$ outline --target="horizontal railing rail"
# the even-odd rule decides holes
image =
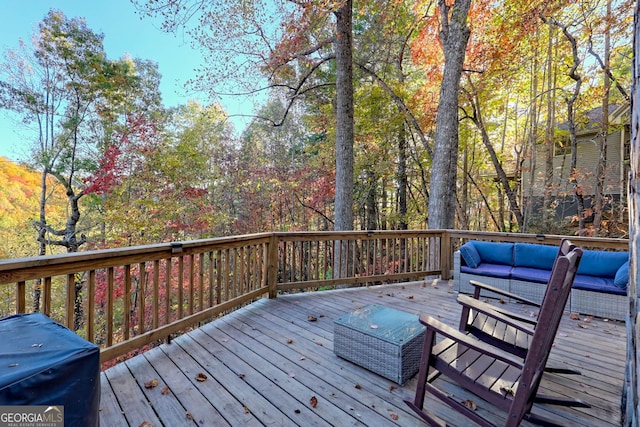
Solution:
[[[0,260],[0,318],[15,313],[41,311],[101,347],[101,361],[106,362],[138,351],[264,296],[274,297],[279,293],[323,290],[330,288],[424,279],[428,277],[450,278],[453,252],[468,239],[558,244],[562,236],[444,230],[409,230],[405,231],[364,231],[265,233],[201,240],[15,259]],[[628,249],[627,239],[571,238],[586,248]]]

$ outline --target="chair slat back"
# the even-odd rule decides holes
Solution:
[[[523,371],[518,386],[510,411],[510,418],[521,420],[525,413],[530,411],[535,396],[555,338],[582,254],[582,250],[574,246],[566,255],[557,256],[547,287],[547,294],[538,315],[538,321],[524,365]]]

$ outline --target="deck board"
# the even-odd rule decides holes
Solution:
[[[102,375],[101,424],[140,426],[145,420],[154,426],[196,425],[207,426],[313,425],[424,426],[402,400],[413,397],[416,378],[401,386],[333,355],[333,319],[369,304],[385,305],[408,312],[429,314],[454,327],[458,326],[460,310],[449,282],[416,282],[405,284],[312,293],[284,295],[272,300],[263,299],[163,345],[107,370]],[[566,364],[582,371],[583,375],[545,375],[541,388],[548,394],[580,398],[594,406],[587,409],[534,405],[534,412],[560,420],[567,425],[598,426],[620,426],[620,403],[625,361],[625,324],[620,322],[586,318],[572,319],[566,314],[563,318],[550,359],[554,366]],[[468,421],[437,400],[428,400],[427,408],[453,425],[466,425]],[[438,380],[438,386],[462,400],[478,400],[473,395],[444,380]],[[478,401],[478,413],[500,424],[505,414],[495,412],[490,405]],[[144,383],[158,378],[158,386],[147,390]],[[195,378],[198,373],[205,373],[207,380],[199,383]],[[526,311],[522,306],[508,303],[510,309]],[[311,403],[312,396],[317,402],[315,409]]]

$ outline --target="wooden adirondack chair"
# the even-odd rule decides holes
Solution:
[[[424,407],[425,396],[428,392],[473,421],[483,426],[494,425],[461,402],[436,387],[433,383],[440,375],[444,375],[464,388],[507,413],[505,425],[511,427],[518,426],[523,419],[555,426],[554,421],[535,416],[531,411],[537,392],[575,275],[582,252],[580,248],[575,248],[567,254],[556,259],[548,285],[547,295],[542,304],[530,348],[524,360],[448,326],[424,314],[419,319],[427,327],[421,360],[415,399],[405,401],[421,418],[431,425],[438,426],[447,424]],[[436,334],[441,335],[445,338],[436,344]]]
[[[475,288],[473,298],[465,295],[458,295],[458,301],[462,306],[462,311],[459,329],[464,332],[470,333],[479,339],[522,358],[526,357],[537,323],[537,319],[513,312],[499,306],[490,304],[480,300],[482,290],[490,291],[529,306],[534,310],[538,311],[542,304],[537,303],[521,296],[475,281],[470,282]],[[576,247],[567,239],[562,239],[556,259],[567,254]],[[549,371],[558,373],[579,374],[577,370],[560,368],[550,368]],[[547,298],[548,293],[546,290],[542,302]]]

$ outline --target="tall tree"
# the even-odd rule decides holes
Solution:
[[[429,203],[429,211],[428,224],[430,229],[451,229],[455,227],[455,191],[457,183],[458,135],[458,96],[466,48],[469,38],[470,30],[466,23],[471,0],[456,0],[451,6],[444,0],[439,0],[440,21],[441,29],[439,35],[445,60],[439,98],[434,146]]]

